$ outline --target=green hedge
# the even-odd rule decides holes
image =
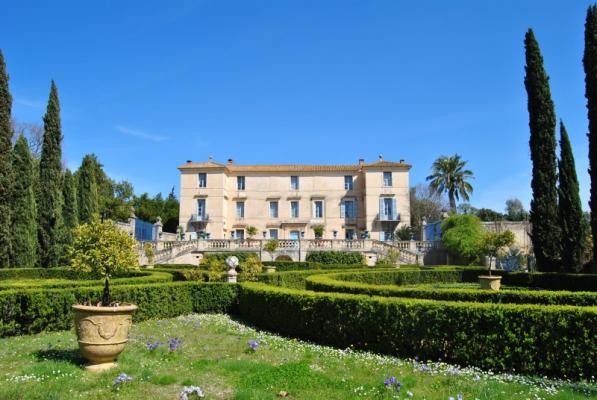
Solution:
[[[327,264],[339,264],[364,265],[364,259],[363,255],[359,252],[333,251],[312,251],[307,254],[306,261],[309,262],[315,262]]]
[[[94,286],[103,286],[103,279],[98,279],[89,274],[77,273],[69,269],[57,269],[23,268],[21,269],[10,269],[0,270],[0,291],[14,289],[41,288],[50,288]],[[173,281],[174,277],[171,273],[158,271],[139,271],[125,274],[125,277],[121,276],[110,279],[111,285],[134,284],[144,284]],[[60,281],[51,281],[48,279],[60,279]]]
[[[235,252],[208,252],[204,253],[204,256],[201,262],[202,264],[206,264],[210,259],[215,259],[222,262],[225,262],[226,258],[232,256],[236,256],[240,263],[245,262],[250,255],[258,256],[258,253],[251,251],[239,251]]]
[[[272,266],[276,267],[276,271],[280,272],[284,271],[307,270],[312,270],[316,269],[320,270],[335,269],[341,269],[345,268],[354,269],[360,265],[353,264],[327,264],[319,262],[299,262],[277,261],[267,261],[262,263],[265,266]],[[364,268],[368,268],[366,265],[361,265]]]
[[[428,283],[478,282],[478,275],[486,275],[488,270],[478,267],[467,267],[444,266],[440,267],[428,268],[389,269],[385,272],[377,272],[363,271],[343,275],[341,280],[373,284],[395,284],[402,285]],[[556,290],[579,291],[597,291],[597,274],[575,274],[553,273],[534,273],[494,271],[493,274],[502,276],[502,284],[505,285]]]
[[[136,304],[139,308],[134,315],[134,320],[139,321],[151,318],[167,318],[194,312],[230,312],[236,307],[238,286],[233,284],[213,283],[177,282],[145,285],[124,285],[111,287],[112,298],[119,301]],[[49,289],[9,290],[0,292],[0,309],[2,317],[0,321],[0,337],[35,333],[43,331],[71,329],[73,324],[72,304],[87,302],[97,302],[101,295],[102,287],[78,287],[71,289]]]
[[[418,357],[423,360],[442,360],[463,365],[473,365],[486,369],[509,371],[515,370],[520,373],[575,377],[593,375],[597,369],[597,307],[549,306],[452,302],[409,299],[371,297],[360,295],[319,293],[268,286],[261,283],[246,283],[241,285],[239,296],[239,312],[243,318],[259,327],[285,335],[343,348],[349,347],[405,357]]]
[[[384,285],[355,282],[347,282],[341,279],[349,274],[343,273],[306,276],[305,289],[321,292],[334,292],[371,295],[372,296],[397,297],[455,301],[528,304],[563,305],[590,306],[597,306],[597,292],[544,291],[534,290],[511,290],[503,289],[499,291],[492,291],[470,288],[433,288],[421,286],[410,286]],[[377,272],[374,276],[381,276]],[[357,274],[350,274],[353,278]]]

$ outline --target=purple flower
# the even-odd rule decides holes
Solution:
[[[161,343],[158,341],[154,341],[156,342],[147,342],[146,345],[147,349],[151,351],[154,351]]]
[[[396,379],[397,378],[393,376],[388,378],[384,381],[384,386],[385,384],[386,388],[394,388],[398,393],[400,390],[401,386],[401,382]]]
[[[180,345],[182,341],[180,339],[176,338],[172,338],[173,339],[169,339],[168,343],[169,349],[171,352],[178,350],[177,349]]]
[[[113,384],[114,387],[117,387],[124,383],[129,382],[133,380],[133,378],[129,376],[125,373],[123,372],[118,375]]]
[[[250,340],[248,343],[248,348],[254,352],[256,352],[260,344],[259,343],[257,340]]]

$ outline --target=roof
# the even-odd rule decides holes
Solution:
[[[227,164],[217,163],[210,159],[206,162],[188,162],[178,167],[181,171],[190,169],[195,170],[223,169],[229,173],[264,173],[275,172],[279,173],[308,172],[358,172],[362,170],[373,170],[387,168],[396,168],[410,170],[411,166],[403,161],[397,162],[386,161],[381,159],[372,163],[359,162],[359,164],[345,165],[319,165],[297,164],[270,164],[248,165],[235,164],[229,161]]]

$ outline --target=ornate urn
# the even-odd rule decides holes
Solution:
[[[137,308],[137,305],[101,306],[73,305],[76,329],[80,352],[90,363],[84,368],[89,371],[103,371],[116,366],[115,360],[123,350],[128,340],[129,331],[132,324],[132,315]]]

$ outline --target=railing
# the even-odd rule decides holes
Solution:
[[[383,214],[381,213],[377,215],[377,219],[380,221],[388,221],[399,222],[400,220],[400,213],[387,214]]]
[[[278,243],[277,251],[297,250],[312,251],[322,250],[327,251],[358,251],[363,252],[372,251],[382,255],[386,255],[389,249],[394,249],[400,252],[402,262],[414,263],[420,262],[425,254],[434,249],[441,249],[441,242],[421,241],[382,241],[370,239],[358,239],[354,240],[338,239],[306,239],[296,240],[280,239]],[[155,255],[154,262],[161,262],[194,251],[263,251],[264,245],[270,240],[264,239],[199,239],[184,241],[164,241],[138,242],[137,249],[141,258],[144,259],[144,243],[150,243],[154,250]]]
[[[209,215],[207,214],[191,214],[190,218],[190,222],[208,222],[209,220]]]

